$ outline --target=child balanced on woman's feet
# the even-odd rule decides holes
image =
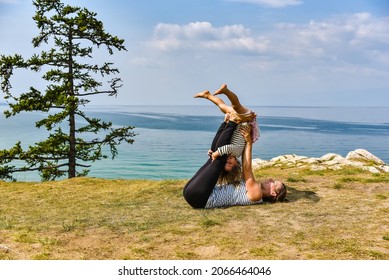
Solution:
[[[222,155],[228,154],[232,154],[237,158],[241,156],[245,145],[245,138],[241,135],[240,130],[242,126],[251,125],[251,134],[254,142],[258,139],[259,135],[259,128],[256,119],[256,114],[241,104],[236,94],[230,90],[228,88],[226,84],[224,84],[212,95],[208,90],[199,93],[194,96],[194,98],[203,98],[209,100],[219,107],[219,108],[223,113],[227,114],[225,121],[231,121],[235,122],[239,124],[236,129],[233,135],[231,140],[231,144],[219,147],[217,151],[208,151],[213,160]],[[225,94],[230,101],[232,106],[226,105],[223,100],[215,95]]]

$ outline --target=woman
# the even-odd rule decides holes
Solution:
[[[233,184],[219,185],[215,186],[207,201],[205,208],[210,208],[231,206],[240,205],[249,205],[262,203],[264,200],[272,203],[277,202],[282,202],[285,198],[287,191],[286,186],[280,181],[276,181],[272,179],[269,179],[263,182],[256,181],[255,177],[252,171],[252,146],[253,142],[250,133],[250,127],[242,127],[241,132],[247,142],[244,150],[242,163],[243,169],[243,179],[238,187],[231,185]]]
[[[272,202],[283,201],[287,192],[286,187],[282,182],[271,179],[261,182],[256,181],[252,169],[252,138],[250,134],[250,127],[243,127],[241,132],[247,142],[243,155],[243,178],[238,186],[231,183],[221,184],[217,184],[220,172],[224,169],[229,170],[235,164],[236,158],[231,156],[225,156],[219,157],[213,161],[210,157],[206,163],[188,182],[184,188],[184,197],[189,204],[194,208],[203,208],[208,209],[210,208],[258,204],[267,201]],[[214,140],[218,138],[218,133],[220,133],[220,127]],[[219,140],[215,143],[221,143]],[[224,140],[228,141],[228,137]],[[237,124],[231,121],[230,123]]]
[[[219,128],[212,143],[211,149],[208,153],[210,157],[208,160],[187,183],[184,188],[184,198],[193,208],[208,208],[223,207],[237,205],[248,205],[261,203],[263,201],[268,201],[272,202],[283,201],[286,195],[286,187],[282,182],[271,179],[261,183],[256,181],[253,173],[251,164],[252,158],[252,145],[258,138],[259,134],[257,121],[251,123],[251,125],[241,126],[237,129],[238,122],[249,121],[256,117],[255,113],[240,104],[238,97],[224,85],[212,95],[207,91],[202,92],[193,96],[196,98],[204,98],[210,100],[219,107],[222,112],[227,113],[225,120]],[[225,105],[223,101],[214,95],[225,94],[232,103],[232,107]],[[243,153],[243,178],[241,178],[241,171],[237,157],[238,153]],[[232,149],[223,148],[232,145],[236,147]],[[221,151],[230,151],[228,155]],[[240,135],[243,140],[238,139]],[[253,134],[251,128],[253,128]]]
[[[217,182],[221,173],[224,169],[228,172],[232,170],[236,165],[236,161],[235,157],[224,155],[214,159],[210,156],[207,161],[185,185],[183,194],[187,202],[194,208],[205,208],[209,197],[212,193],[213,189]],[[212,142],[211,151],[215,151],[219,147],[229,144],[232,136],[237,126],[237,123],[235,119],[228,119],[227,114],[224,121],[220,126]]]

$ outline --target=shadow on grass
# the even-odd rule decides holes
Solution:
[[[295,202],[299,200],[304,199],[309,200],[316,203],[320,201],[320,199],[316,194],[314,191],[301,190],[288,186],[287,190],[288,192],[286,198],[288,203],[289,202]]]

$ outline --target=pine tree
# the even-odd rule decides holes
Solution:
[[[122,84],[119,77],[110,78],[105,86],[98,80],[119,73],[118,69],[112,68],[113,64],[105,62],[100,65],[87,63],[93,60],[92,52],[98,48],[104,47],[111,56],[115,50],[120,51],[125,50],[124,41],[105,32],[103,23],[96,19],[96,14],[83,8],[66,5],[59,0],[37,0],[33,2],[36,9],[34,19],[40,31],[39,35],[32,40],[33,48],[39,48],[43,45],[52,46],[48,51],[42,51],[39,55],[35,54],[30,58],[26,60],[20,55],[16,54],[12,56],[0,55],[0,64],[1,89],[5,94],[5,99],[10,107],[3,112],[7,118],[22,112],[35,111],[45,112],[45,117],[34,124],[39,128],[43,127],[51,132],[48,138],[24,150],[20,141],[9,150],[0,150],[0,179],[14,180],[12,174],[16,172],[38,171],[43,180],[53,180],[67,174],[68,178],[87,175],[92,162],[108,157],[104,152],[103,147],[108,145],[113,159],[118,154],[117,147],[123,141],[132,144],[134,135],[132,126],[123,127],[114,129],[112,123],[89,117],[81,110],[90,102],[89,98],[98,95],[116,96]],[[46,80],[44,91],[31,86],[26,93],[12,94],[11,78],[15,69],[39,72],[46,70],[41,79]],[[24,161],[24,167],[16,167],[14,161]]]

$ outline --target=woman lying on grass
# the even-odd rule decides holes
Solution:
[[[252,171],[252,144],[256,139],[251,132],[252,125],[238,126],[240,122],[252,120],[239,118],[237,114],[227,106],[227,113],[224,121],[220,126],[212,142],[211,149],[209,153],[210,158],[206,162],[187,183],[184,188],[184,197],[189,204],[195,208],[206,208],[225,207],[237,205],[249,205],[262,203],[264,201],[268,201],[272,202],[283,201],[286,195],[286,186],[280,181],[275,181],[271,179],[261,182],[256,181]],[[243,153],[242,158],[243,168],[240,167],[237,158],[237,152],[228,154],[214,154],[219,148],[231,145],[231,138],[237,138],[238,133],[247,144],[240,146]],[[213,99],[208,91],[206,91],[194,96],[206,98],[210,100],[220,107]],[[232,91],[227,95],[233,103],[233,108],[237,107],[236,102],[239,102],[237,96],[230,98]],[[251,111],[247,116],[256,117]],[[227,88],[224,84],[221,88]],[[232,149],[236,152],[240,149]]]

